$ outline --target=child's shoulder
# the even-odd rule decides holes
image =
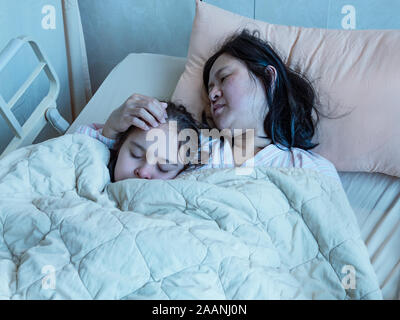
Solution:
[[[116,144],[116,140],[110,139],[102,135],[102,130],[104,126],[104,124],[94,123],[87,125],[82,125],[78,126],[74,133],[78,133],[87,135],[102,142],[103,143],[110,149],[114,149],[114,148]]]

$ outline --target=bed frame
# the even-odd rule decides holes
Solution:
[[[4,68],[25,44],[29,44],[39,61],[35,69],[10,100],[6,102],[0,92],[0,114],[6,121],[15,136],[0,156],[0,159],[12,151],[20,147],[26,146],[31,144],[47,123],[50,123],[59,133],[64,134],[70,125],[62,118],[57,109],[56,101],[58,97],[60,87],[58,78],[51,64],[37,43],[33,40],[25,36],[20,36],[10,41],[0,53],[0,73]],[[37,77],[43,69],[50,83],[48,94],[42,100],[25,123],[21,126],[12,111],[17,102]]]

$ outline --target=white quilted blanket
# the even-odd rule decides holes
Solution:
[[[234,169],[218,170],[213,169],[188,173],[169,181],[132,179],[110,184],[106,165],[110,153],[101,143],[87,136],[77,134],[69,135],[17,150],[0,161],[0,298],[7,299],[381,299],[381,292],[365,246],[361,239],[357,223],[341,186],[315,172],[301,169],[282,169],[258,168],[250,175],[237,175]]]

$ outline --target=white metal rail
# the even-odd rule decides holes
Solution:
[[[48,122],[54,126],[57,131],[63,134],[67,129],[69,125],[61,116],[58,111],[56,102],[59,92],[59,80],[52,66],[37,43],[25,36],[21,36],[10,41],[7,45],[0,53],[0,73],[4,68],[25,44],[29,44],[39,61],[39,63],[35,69],[10,100],[6,102],[0,92],[0,114],[6,121],[15,136],[0,156],[1,158],[10,152],[22,146],[30,145]],[[42,100],[25,123],[21,127],[12,110],[16,103],[26,91],[33,82],[39,75],[43,69],[50,83],[48,94]]]

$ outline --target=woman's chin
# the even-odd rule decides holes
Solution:
[[[223,119],[214,119],[214,123],[217,129],[222,130],[226,128],[225,124],[224,123]]]
[[[213,120],[216,127],[220,130],[226,129],[229,128],[229,124],[226,116],[218,115],[214,115]]]
[[[226,117],[222,117],[220,118],[216,118],[214,121],[215,124],[218,129],[221,130],[227,129],[230,130],[234,127],[232,121],[228,121],[230,120]]]

